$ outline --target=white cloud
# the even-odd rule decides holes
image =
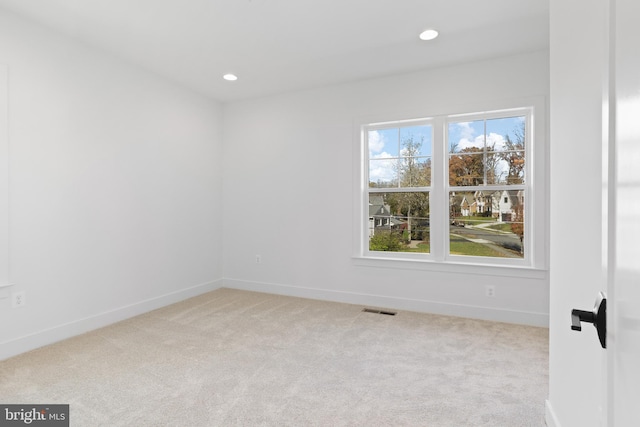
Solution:
[[[457,146],[457,151],[461,151],[470,147],[481,148],[484,146],[484,141],[482,136],[479,136],[474,139],[470,140],[466,138],[462,138],[458,141]]]
[[[370,153],[380,153],[384,148],[385,143],[384,136],[377,131],[368,131],[368,141],[369,149]],[[369,156],[372,158],[374,157]]]
[[[496,133],[489,133],[487,136],[487,146],[489,147],[493,146],[495,151],[504,149],[505,145],[505,140],[504,136]]]
[[[378,160],[370,162],[369,168],[369,180],[372,182],[376,182],[380,181],[385,182],[389,182],[395,179],[397,160],[392,158],[391,154],[383,152],[370,158]]]
[[[392,155],[386,152],[382,152],[382,153],[371,156],[369,157],[372,159],[387,159],[392,158]]]
[[[369,180],[372,182],[389,182],[395,179],[397,160],[393,159],[391,154],[383,150],[386,142],[383,134],[377,131],[369,131],[368,135],[369,155],[369,159],[372,160],[369,165]]]
[[[470,140],[473,138],[474,134],[474,130],[471,126],[471,122],[459,122],[455,124],[458,126],[460,133],[461,139]]]
[[[484,135],[480,135],[472,139],[465,138],[461,138],[458,142],[457,147],[458,151],[471,147],[478,148],[484,148]],[[505,141],[504,136],[496,133],[489,133],[486,138],[487,146],[488,147],[494,146],[494,150],[502,150],[505,145]]]

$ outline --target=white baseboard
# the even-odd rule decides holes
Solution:
[[[0,361],[43,346],[47,345],[103,327],[168,305],[173,304],[198,295],[218,289],[222,286],[222,279],[201,284],[152,298],[112,310],[56,326],[5,342],[0,343]]]
[[[225,278],[222,285],[227,288],[261,292],[289,296],[354,304],[374,307],[421,312],[502,322],[542,327],[549,327],[549,314],[473,306],[404,298],[329,290],[250,281]]]
[[[558,421],[554,411],[549,400],[545,400],[545,422],[547,426],[548,427],[561,427],[560,423]]]

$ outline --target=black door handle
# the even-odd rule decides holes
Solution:
[[[582,331],[581,322],[592,323],[596,329],[600,343],[602,348],[606,348],[606,297],[604,293],[600,292],[594,308],[592,311],[588,311],[573,309],[571,313],[571,323],[572,321],[571,329],[577,331]]]

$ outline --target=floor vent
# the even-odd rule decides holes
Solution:
[[[398,313],[395,312],[388,311],[382,310],[373,309],[367,308],[365,308],[361,311],[368,313],[381,314],[385,315],[394,316]]]

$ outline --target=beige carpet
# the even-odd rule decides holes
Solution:
[[[366,313],[359,306],[224,289],[218,290],[0,363],[0,403],[69,403],[72,426],[452,426],[489,426],[494,427],[543,426],[544,404],[548,388],[548,329],[399,311],[396,316]]]

